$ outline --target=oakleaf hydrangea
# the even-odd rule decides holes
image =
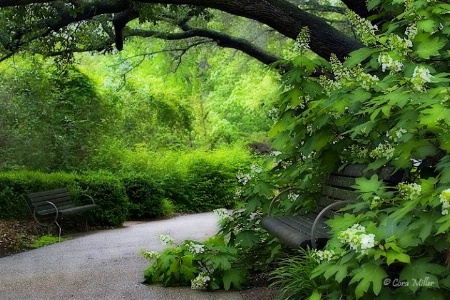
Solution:
[[[422,189],[421,186],[415,183],[405,184],[407,183],[399,183],[398,185],[398,189],[402,197],[406,200],[412,200],[420,196],[421,194]]]
[[[426,83],[429,83],[433,77],[430,72],[426,67],[422,66],[417,66],[414,70],[413,75],[411,81],[413,85],[415,90],[421,92],[425,91],[425,87]]]
[[[169,237],[171,236],[161,234],[160,236],[159,234],[159,239],[162,245],[173,245],[175,243],[172,237]]]
[[[303,27],[301,31],[297,37],[294,47],[294,51],[297,51],[302,52],[306,50],[310,49],[310,45],[309,47],[310,42],[310,38],[309,31],[308,27]]]
[[[450,207],[450,189],[445,189],[447,190],[442,191],[439,198],[440,198],[440,202],[442,203],[442,214],[444,215],[448,215],[449,211],[448,210]]]
[[[366,254],[368,249],[373,248],[376,243],[374,234],[367,234],[365,227],[359,224],[355,224],[349,228],[344,231],[340,232],[338,237],[341,243],[350,245],[350,249],[354,250],[359,253]]]
[[[347,17],[352,25],[356,33],[361,39],[362,42],[366,45],[368,45],[375,44],[377,40],[376,33],[375,33],[378,29],[378,27],[367,20],[362,18],[354,12],[351,10],[347,9],[346,12]]]
[[[331,261],[331,260],[336,258],[335,252],[332,250],[313,250],[313,251],[311,254],[312,258],[317,262],[320,263],[323,261]]]
[[[196,277],[196,278],[191,280],[191,288],[197,290],[203,290],[207,288],[208,284],[208,283],[211,279],[207,273],[203,272]]]
[[[370,152],[369,156],[373,158],[382,158],[391,159],[394,155],[395,148],[393,148],[390,144],[386,142],[387,143],[380,143],[375,149]]]
[[[193,242],[189,242],[187,245],[190,252],[194,254],[201,254],[205,252],[205,245],[201,244],[198,244]]]

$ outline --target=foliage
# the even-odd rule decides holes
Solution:
[[[164,210],[164,193],[161,187],[161,184],[154,181],[153,177],[143,174],[128,174],[126,175],[122,175],[121,180],[124,186],[129,202],[129,206],[127,219],[132,220],[153,218],[172,213]]]
[[[160,240],[165,244],[169,244],[171,247],[164,250],[162,253],[142,251],[142,255],[152,261],[152,265],[145,271],[145,283],[161,283],[165,286],[170,286],[189,285],[194,289],[205,289],[212,290],[223,289],[228,290],[231,288],[240,289],[246,278],[245,269],[236,267],[235,263],[238,259],[237,252],[235,248],[227,246],[224,236],[217,235],[201,243],[188,240],[181,244],[175,245],[173,240],[168,236],[160,236]]]
[[[57,237],[56,236],[44,235],[45,236],[41,236],[33,241],[33,243],[28,246],[31,248],[39,248],[43,247],[60,242],[66,240],[65,238]]]
[[[2,71],[1,78],[2,112],[0,142],[0,152],[3,158],[0,168],[6,170],[27,168],[32,170],[55,171],[79,169],[81,164],[94,152],[96,146],[101,140],[103,135],[113,123],[115,112],[112,106],[98,96],[90,80],[75,68],[71,67],[59,70],[46,61],[38,57],[23,57],[14,62],[4,62],[1,67]]]
[[[283,300],[306,299],[311,296],[311,299],[321,299],[316,297],[319,283],[314,280],[311,280],[311,276],[312,272],[317,265],[317,263],[314,258],[311,250],[300,249],[294,252],[294,255],[282,259],[275,270],[270,273],[271,278],[273,281],[271,287],[279,288],[277,299]]]
[[[88,204],[90,199],[82,195],[85,194],[91,196],[99,207],[86,213],[89,223],[93,225],[112,226],[120,226],[126,219],[128,211],[128,200],[123,186],[120,181],[109,175],[92,174],[86,175],[80,175],[64,173],[53,173],[49,174],[37,172],[22,171],[20,172],[8,172],[0,173],[0,198],[1,204],[0,217],[7,219],[11,218],[22,219],[31,218],[31,214],[26,204],[25,197],[29,193],[66,187],[72,196],[77,204]]]
[[[361,195],[361,203],[347,208],[346,213],[329,221],[332,237],[326,246],[327,256],[320,252],[321,261],[312,273],[311,279],[315,281],[316,288],[311,297],[317,299],[321,297],[353,299],[401,299],[420,298],[447,299],[450,288],[450,274],[447,267],[450,242],[448,231],[450,224],[448,213],[449,169],[449,141],[450,121],[447,117],[449,98],[449,5],[442,1],[376,1],[367,2],[379,18],[396,16],[376,33],[376,27],[349,11],[349,18],[366,47],[352,53],[343,64],[334,56],[328,62],[306,56],[307,45],[301,43],[305,35],[299,37],[300,55],[292,60],[295,67],[284,78],[284,90],[279,107],[279,119],[272,130],[276,147],[281,151],[282,162],[273,169],[279,182],[298,182],[301,188],[313,189],[324,175],[332,169],[353,162],[369,163],[369,169],[376,169],[387,164],[410,171],[409,180],[396,187],[386,186],[375,177],[358,180],[356,187]],[[312,75],[319,70],[324,74],[331,73],[330,77]]]

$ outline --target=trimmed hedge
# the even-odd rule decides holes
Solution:
[[[92,196],[99,207],[86,213],[90,225],[109,226],[119,226],[126,220],[135,219],[151,219],[169,215],[174,212],[200,212],[211,211],[216,208],[231,208],[235,205],[234,194],[236,186],[235,171],[234,167],[208,160],[202,157],[194,157],[190,160],[184,162],[183,167],[175,166],[163,172],[159,171],[146,173],[138,173],[130,172],[117,175],[102,171],[82,174],[66,173],[46,173],[26,171],[6,172],[0,173],[0,219],[24,219],[31,218],[31,213],[28,208],[25,197],[29,193],[66,187],[77,204],[89,204],[89,199],[81,195],[86,194]]]
[[[161,187],[161,183],[157,183],[152,177],[142,174],[127,174],[122,176],[121,180],[125,188],[129,201],[129,208],[128,219],[147,219],[160,217],[167,213],[165,210],[164,203],[165,194]]]
[[[221,164],[212,164],[204,159],[199,158],[190,162],[184,172],[176,172],[167,174],[162,182],[163,188],[167,196],[175,205],[179,211],[188,212],[199,212],[210,211],[217,208],[232,208],[235,203],[234,195],[237,184],[234,171]]]
[[[100,174],[79,175],[64,173],[52,173],[50,174],[35,172],[20,171],[22,172],[12,172],[0,173],[0,218],[9,219],[13,218],[18,219],[27,219],[31,218],[31,214],[26,203],[26,195],[29,193],[66,187],[74,199],[77,204],[84,204],[89,202],[88,198],[82,196],[82,194],[88,194],[93,197],[99,208],[85,213],[91,225],[112,226],[119,226],[126,220],[128,212],[128,200],[123,186],[120,181],[110,175]]]

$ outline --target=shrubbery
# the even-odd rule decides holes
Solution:
[[[0,208],[0,218],[10,219],[9,218],[25,219],[31,217],[31,213],[27,207],[25,198],[28,193],[66,187],[76,203],[83,204],[87,199],[81,195],[86,194],[92,196],[99,207],[86,213],[88,217],[90,224],[94,225],[111,226],[119,226],[126,220],[128,209],[128,201],[123,187],[120,181],[109,175],[94,174],[86,175],[80,175],[64,173],[53,173],[49,174],[36,172],[19,171],[21,172],[14,172],[0,173]]]
[[[176,156],[175,153],[164,157],[155,158],[152,154],[143,151],[134,157],[130,154],[116,173],[112,173],[99,170],[80,174],[70,173],[47,173],[24,171],[6,172],[0,173],[0,218],[16,218],[23,219],[32,217],[24,199],[28,193],[66,187],[75,200],[81,204],[88,199],[81,194],[87,194],[93,197],[99,208],[86,213],[90,224],[104,226],[120,226],[126,219],[148,219],[169,216],[175,211],[180,212],[203,212],[222,207],[233,208],[236,183],[235,173],[242,168],[249,156],[243,151],[243,158],[225,154],[226,150],[214,153],[198,152]],[[137,170],[133,171],[134,166]]]

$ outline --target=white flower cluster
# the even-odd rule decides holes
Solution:
[[[197,290],[202,290],[206,289],[209,281],[211,280],[208,274],[204,272],[201,272],[196,278],[191,280],[191,288]]]
[[[442,191],[439,198],[440,198],[440,202],[442,203],[442,214],[444,215],[448,215],[449,211],[448,210],[450,207],[450,189],[445,189],[447,190]]]
[[[383,199],[379,196],[375,195],[376,196],[371,197],[368,202],[369,205],[371,209],[377,208],[383,203]]]
[[[421,186],[415,183],[405,184],[407,183],[399,183],[398,185],[398,189],[400,193],[405,200],[412,200],[420,196],[422,191],[422,190]]]
[[[408,132],[408,131],[402,128],[397,129],[391,131],[391,132],[393,131],[393,137],[390,132],[386,132],[386,138],[387,136],[390,140],[394,140],[394,142],[397,142],[404,134]]]
[[[249,221],[252,221],[259,218],[260,217],[264,215],[261,211],[256,210],[256,211],[251,213],[249,216]]]
[[[277,108],[273,107],[275,108],[270,109],[268,112],[268,114],[269,118],[273,120],[273,121],[277,120],[279,116],[279,112]]]
[[[261,167],[254,164],[252,164],[251,167],[251,171],[258,174],[262,172],[262,168]]]
[[[297,37],[296,40],[294,47],[294,51],[302,52],[306,50],[310,49],[310,45],[309,47],[310,42],[310,38],[309,31],[308,27],[303,27],[301,31]]]
[[[173,245],[175,243],[173,239],[173,238],[168,235],[165,235],[161,234],[160,236],[159,234],[159,239],[162,245]]]
[[[394,148],[387,142],[383,144],[381,142],[375,149],[370,152],[369,156],[373,158],[382,158],[391,159],[394,155],[395,148]]]
[[[371,75],[365,72],[363,68],[359,66],[350,69],[345,67],[336,56],[333,54],[330,59],[332,69],[333,73],[337,79],[342,82],[348,81],[352,82],[355,81],[359,83],[364,89],[368,90],[379,82],[379,78],[375,75]]]
[[[160,253],[156,251],[143,251],[145,250],[141,251],[141,254],[146,258],[152,260],[154,260],[160,257]]]
[[[226,208],[222,208],[220,209],[216,209],[212,211],[218,216],[219,220],[219,222],[226,221],[232,221],[234,218],[229,214],[227,209]]]
[[[371,75],[367,73],[360,67],[353,69],[353,73],[355,76],[356,81],[360,84],[363,89],[369,90],[379,82],[379,78],[375,75]]]
[[[349,150],[350,150],[351,155],[356,157],[359,158],[366,158],[368,154],[368,149],[359,145],[354,144],[352,145],[351,145]]]
[[[429,83],[433,77],[430,72],[426,67],[421,66],[417,66],[414,70],[413,75],[411,81],[413,84],[415,90],[421,92],[425,91],[425,87],[426,83]]]
[[[339,233],[339,239],[341,243],[349,245],[351,249],[363,254],[366,254],[368,249],[373,248],[376,243],[374,234],[366,234],[366,228],[359,224],[354,224],[353,226]]]
[[[192,242],[189,242],[187,245],[190,252],[194,253],[195,254],[201,254],[205,252],[205,245]]]
[[[295,202],[299,197],[300,195],[296,193],[290,192],[289,192],[287,196],[288,200],[292,201],[290,202]]]
[[[390,34],[388,38],[387,44],[389,49],[398,51],[404,55],[408,55],[409,50],[413,45],[411,40],[407,38],[402,38],[399,36],[395,34]]]
[[[386,70],[390,70],[392,72],[398,72],[402,71],[403,65],[400,61],[396,60],[395,60],[386,52],[381,52],[378,58],[378,62],[382,67],[382,71],[385,72]]]
[[[407,39],[413,40],[417,34],[418,32],[418,30],[417,23],[412,23],[414,24],[409,25],[405,31],[405,35],[409,38]]]
[[[336,258],[335,252],[332,250],[313,250],[313,251],[311,254],[312,258],[317,262],[320,263],[323,261],[330,261],[335,258]]]
[[[241,174],[237,174],[236,176],[239,184],[244,185],[246,185],[252,178],[250,174],[245,174],[239,173]]]
[[[375,32],[378,30],[378,27],[367,20],[362,18],[354,12],[351,10],[347,9],[346,12],[347,17],[352,25],[357,35],[360,36],[362,42],[366,45],[376,44],[377,39]]]
[[[327,95],[329,95],[334,91],[340,89],[342,86],[339,81],[332,80],[323,75],[322,74],[319,78],[319,84],[324,88],[327,93]]]
[[[335,76],[338,80],[344,79],[349,80],[351,80],[352,76],[352,75],[349,69],[345,67],[344,66],[340,60],[339,60],[335,54],[332,54],[330,58],[331,68],[332,66],[332,71]]]

